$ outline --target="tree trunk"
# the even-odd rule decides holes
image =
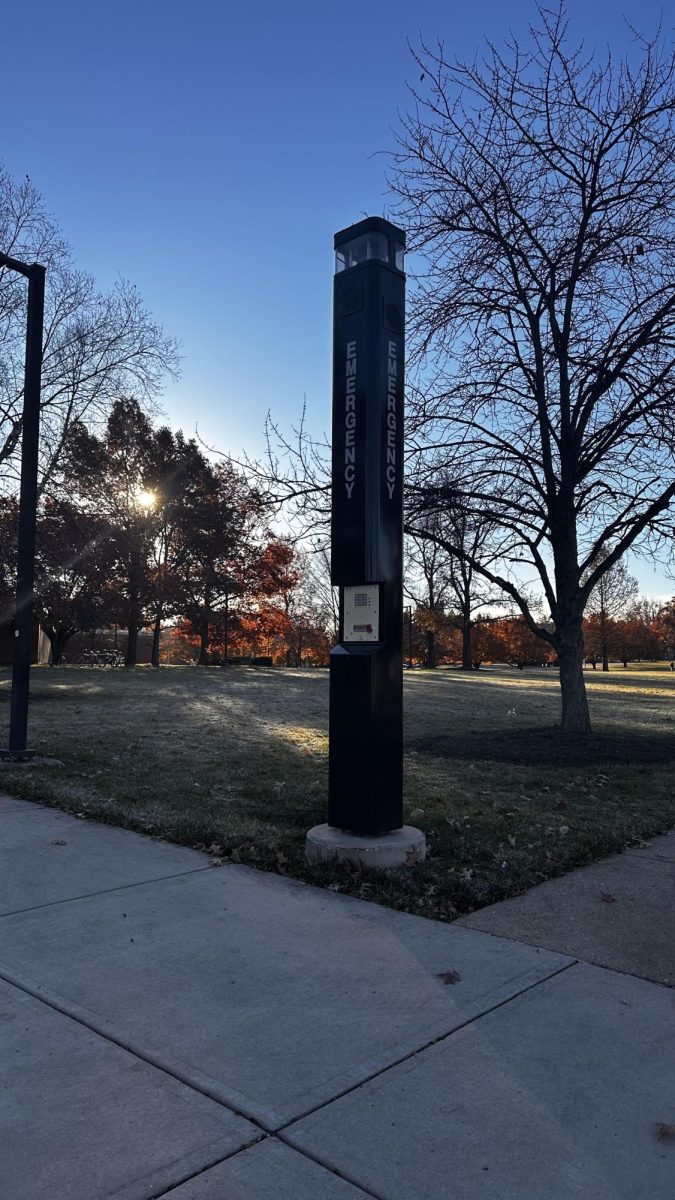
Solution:
[[[562,697],[562,710],[561,729],[567,733],[584,734],[590,732],[591,724],[583,671],[584,649],[581,619],[560,632],[555,642],[560,666],[560,681]]]
[[[462,670],[471,671],[474,667],[472,652],[472,628],[470,619],[464,619],[462,626]]]
[[[68,627],[50,628],[43,627],[50,643],[51,653],[51,665],[56,666],[60,665],[66,644],[76,631],[76,629]]]
[[[162,610],[160,606],[157,613],[153,629],[153,636],[151,656],[151,663],[152,667],[158,669],[160,666],[160,638],[161,632]]]
[[[602,664],[602,668],[603,672],[609,672],[609,663],[608,652],[607,648],[603,645]]]
[[[436,636],[434,630],[426,630],[426,664],[427,668],[435,669],[437,664],[436,661]]]
[[[209,626],[208,619],[201,621],[199,629],[200,645],[200,650],[197,665],[209,665]]]
[[[551,535],[554,557],[557,600],[552,612],[555,624],[554,646],[558,654],[562,707],[560,727],[564,733],[584,735],[592,731],[583,670],[584,656],[583,609],[578,558],[577,531],[573,471],[575,451],[568,435],[561,443],[562,475],[559,495],[555,507],[555,518],[552,522]]]

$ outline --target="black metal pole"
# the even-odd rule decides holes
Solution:
[[[38,457],[45,281],[45,268],[38,264],[32,264],[22,272],[28,277],[28,301],[22,439],[20,497],[18,533],[16,604],[10,718],[9,750],[1,755],[19,761],[32,755],[26,748],[30,669],[33,634],[33,598],[37,497]],[[15,266],[10,259],[7,265]]]

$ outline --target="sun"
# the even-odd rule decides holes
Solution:
[[[157,502],[157,498],[154,492],[143,489],[137,489],[134,494],[134,498],[137,505],[141,508],[148,510],[154,507]]]

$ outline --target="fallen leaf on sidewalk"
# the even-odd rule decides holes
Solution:
[[[617,902],[616,897],[609,893],[605,892],[601,892],[600,897],[602,901],[609,904],[613,904]]]
[[[461,975],[452,969],[438,974],[438,978],[444,983],[448,985],[453,985],[461,980]]]
[[[66,845],[67,843],[65,840],[61,839],[54,839],[51,844],[53,845],[60,846]]]
[[[671,1141],[675,1142],[675,1124],[662,1123],[656,1126],[656,1136],[659,1141]]]

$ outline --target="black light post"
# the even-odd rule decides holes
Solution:
[[[45,268],[38,263],[26,264],[0,253],[0,267],[15,271],[28,279],[28,295],[22,438],[19,518],[18,531],[16,602],[10,720],[9,748],[0,752],[0,759],[18,761],[32,757],[33,752],[26,749],[30,670],[33,628],[33,597],[37,496],[38,456],[45,283]]]
[[[405,309],[404,232],[383,218],[371,217],[335,234],[332,462],[331,583],[339,589],[339,641],[330,656],[329,766],[328,823],[307,833],[307,858],[314,862],[339,857],[376,866],[398,865],[424,858],[423,834],[403,824],[402,643],[404,344]]]

